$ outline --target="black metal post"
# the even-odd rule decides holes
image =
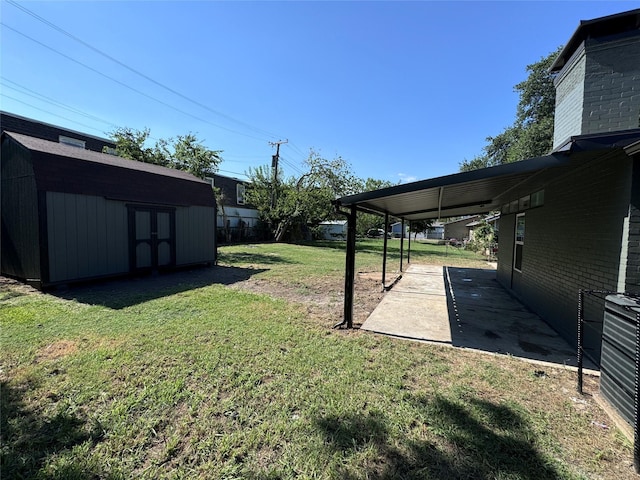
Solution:
[[[403,259],[404,239],[404,233],[405,235],[404,229],[405,231],[404,225],[405,227],[404,219],[402,219],[401,227],[401,231],[400,252],[400,272],[403,272]]]
[[[578,312],[578,328],[577,335],[578,339],[577,352],[577,365],[578,371],[577,390],[581,395],[583,392],[583,352],[584,330],[584,289],[579,289]]]
[[[384,228],[385,232],[383,246],[383,253],[382,276],[382,287],[384,291],[386,282],[386,267],[387,257],[388,237],[387,233],[389,228],[389,216],[388,211],[385,215],[385,219]]]
[[[344,306],[344,316],[343,323],[348,329],[353,328],[353,313],[354,293],[355,271],[356,237],[356,207],[352,206],[347,216],[347,237],[346,254],[345,277]]]
[[[410,263],[411,243],[412,223],[410,220],[409,225],[409,235],[408,240],[407,257],[407,261],[408,265]]]
[[[635,412],[634,433],[634,445],[633,449],[634,455],[634,467],[636,475],[640,473],[640,437],[639,433],[640,427],[640,413],[639,409],[640,385],[640,313],[636,313],[636,324],[635,347],[635,385],[634,408]]]

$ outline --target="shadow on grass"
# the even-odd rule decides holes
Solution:
[[[506,405],[498,405],[479,399],[475,399],[462,403],[439,397],[428,399],[424,397],[416,397],[409,400],[416,410],[416,417],[421,419],[434,440],[401,439],[397,441],[390,437],[387,417],[380,413],[355,414],[343,416],[328,416],[317,419],[316,424],[330,446],[347,457],[368,447],[373,447],[377,453],[375,462],[367,462],[364,472],[361,465],[346,466],[336,473],[341,479],[352,480],[357,478],[382,479],[477,479],[510,478],[526,480],[558,479],[562,476],[538,452],[532,440],[536,438],[533,430],[518,411]],[[345,457],[345,465],[350,461]]]
[[[57,290],[49,293],[68,300],[74,300],[85,304],[100,305],[113,309],[120,309],[139,304],[155,299],[216,284],[229,285],[247,280],[257,274],[268,270],[222,266],[203,267],[139,277],[75,285],[65,290]]]
[[[83,479],[106,478],[85,467],[78,465],[66,465],[53,469],[51,473],[41,471],[47,464],[49,459],[60,455],[76,446],[86,442],[96,443],[101,437],[101,430],[97,424],[87,429],[86,421],[68,412],[60,412],[48,418],[30,410],[26,405],[19,390],[12,388],[5,382],[0,382],[0,428],[1,434],[0,465],[0,476],[3,480],[32,478],[51,479]]]
[[[219,262],[230,265],[237,264],[258,264],[265,265],[288,264],[301,263],[287,259],[275,254],[270,254],[247,252],[231,252],[225,251],[219,253]]]

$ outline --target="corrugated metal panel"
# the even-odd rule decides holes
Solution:
[[[619,295],[610,295],[606,298],[603,328],[601,363],[601,372],[600,389],[603,396],[620,414],[631,426],[635,421],[635,366],[636,350],[635,342],[637,325],[636,320],[636,314],[640,309],[636,301]]]

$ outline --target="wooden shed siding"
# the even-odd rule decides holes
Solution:
[[[176,209],[176,261],[177,265],[185,265],[199,263],[213,262],[215,259],[215,230],[214,225],[216,210],[212,207],[193,206],[191,207],[180,207]]]
[[[47,192],[47,207],[49,266],[49,282],[53,283],[125,273],[128,272],[127,216],[125,203],[93,196],[54,192]]]
[[[40,250],[38,212],[38,196],[34,174],[31,163],[30,152],[11,142],[4,141],[2,147],[1,171],[0,175],[1,205],[2,264],[1,269],[2,273],[26,279],[39,281],[41,277],[40,264]]]

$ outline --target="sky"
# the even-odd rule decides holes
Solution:
[[[118,127],[150,130],[151,142],[193,132],[208,149],[222,150],[221,174],[245,179],[249,169],[271,164],[275,142],[288,141],[280,146],[280,167],[286,175],[300,175],[311,150],[328,159],[343,157],[358,177],[401,183],[458,173],[460,163],[481,153],[487,137],[497,135],[514,122],[518,98],[513,86],[527,78],[526,68],[568,41],[581,21],[639,8],[639,1],[466,1],[322,1],[253,2],[235,1],[26,1],[0,0],[0,110],[105,138]]]

